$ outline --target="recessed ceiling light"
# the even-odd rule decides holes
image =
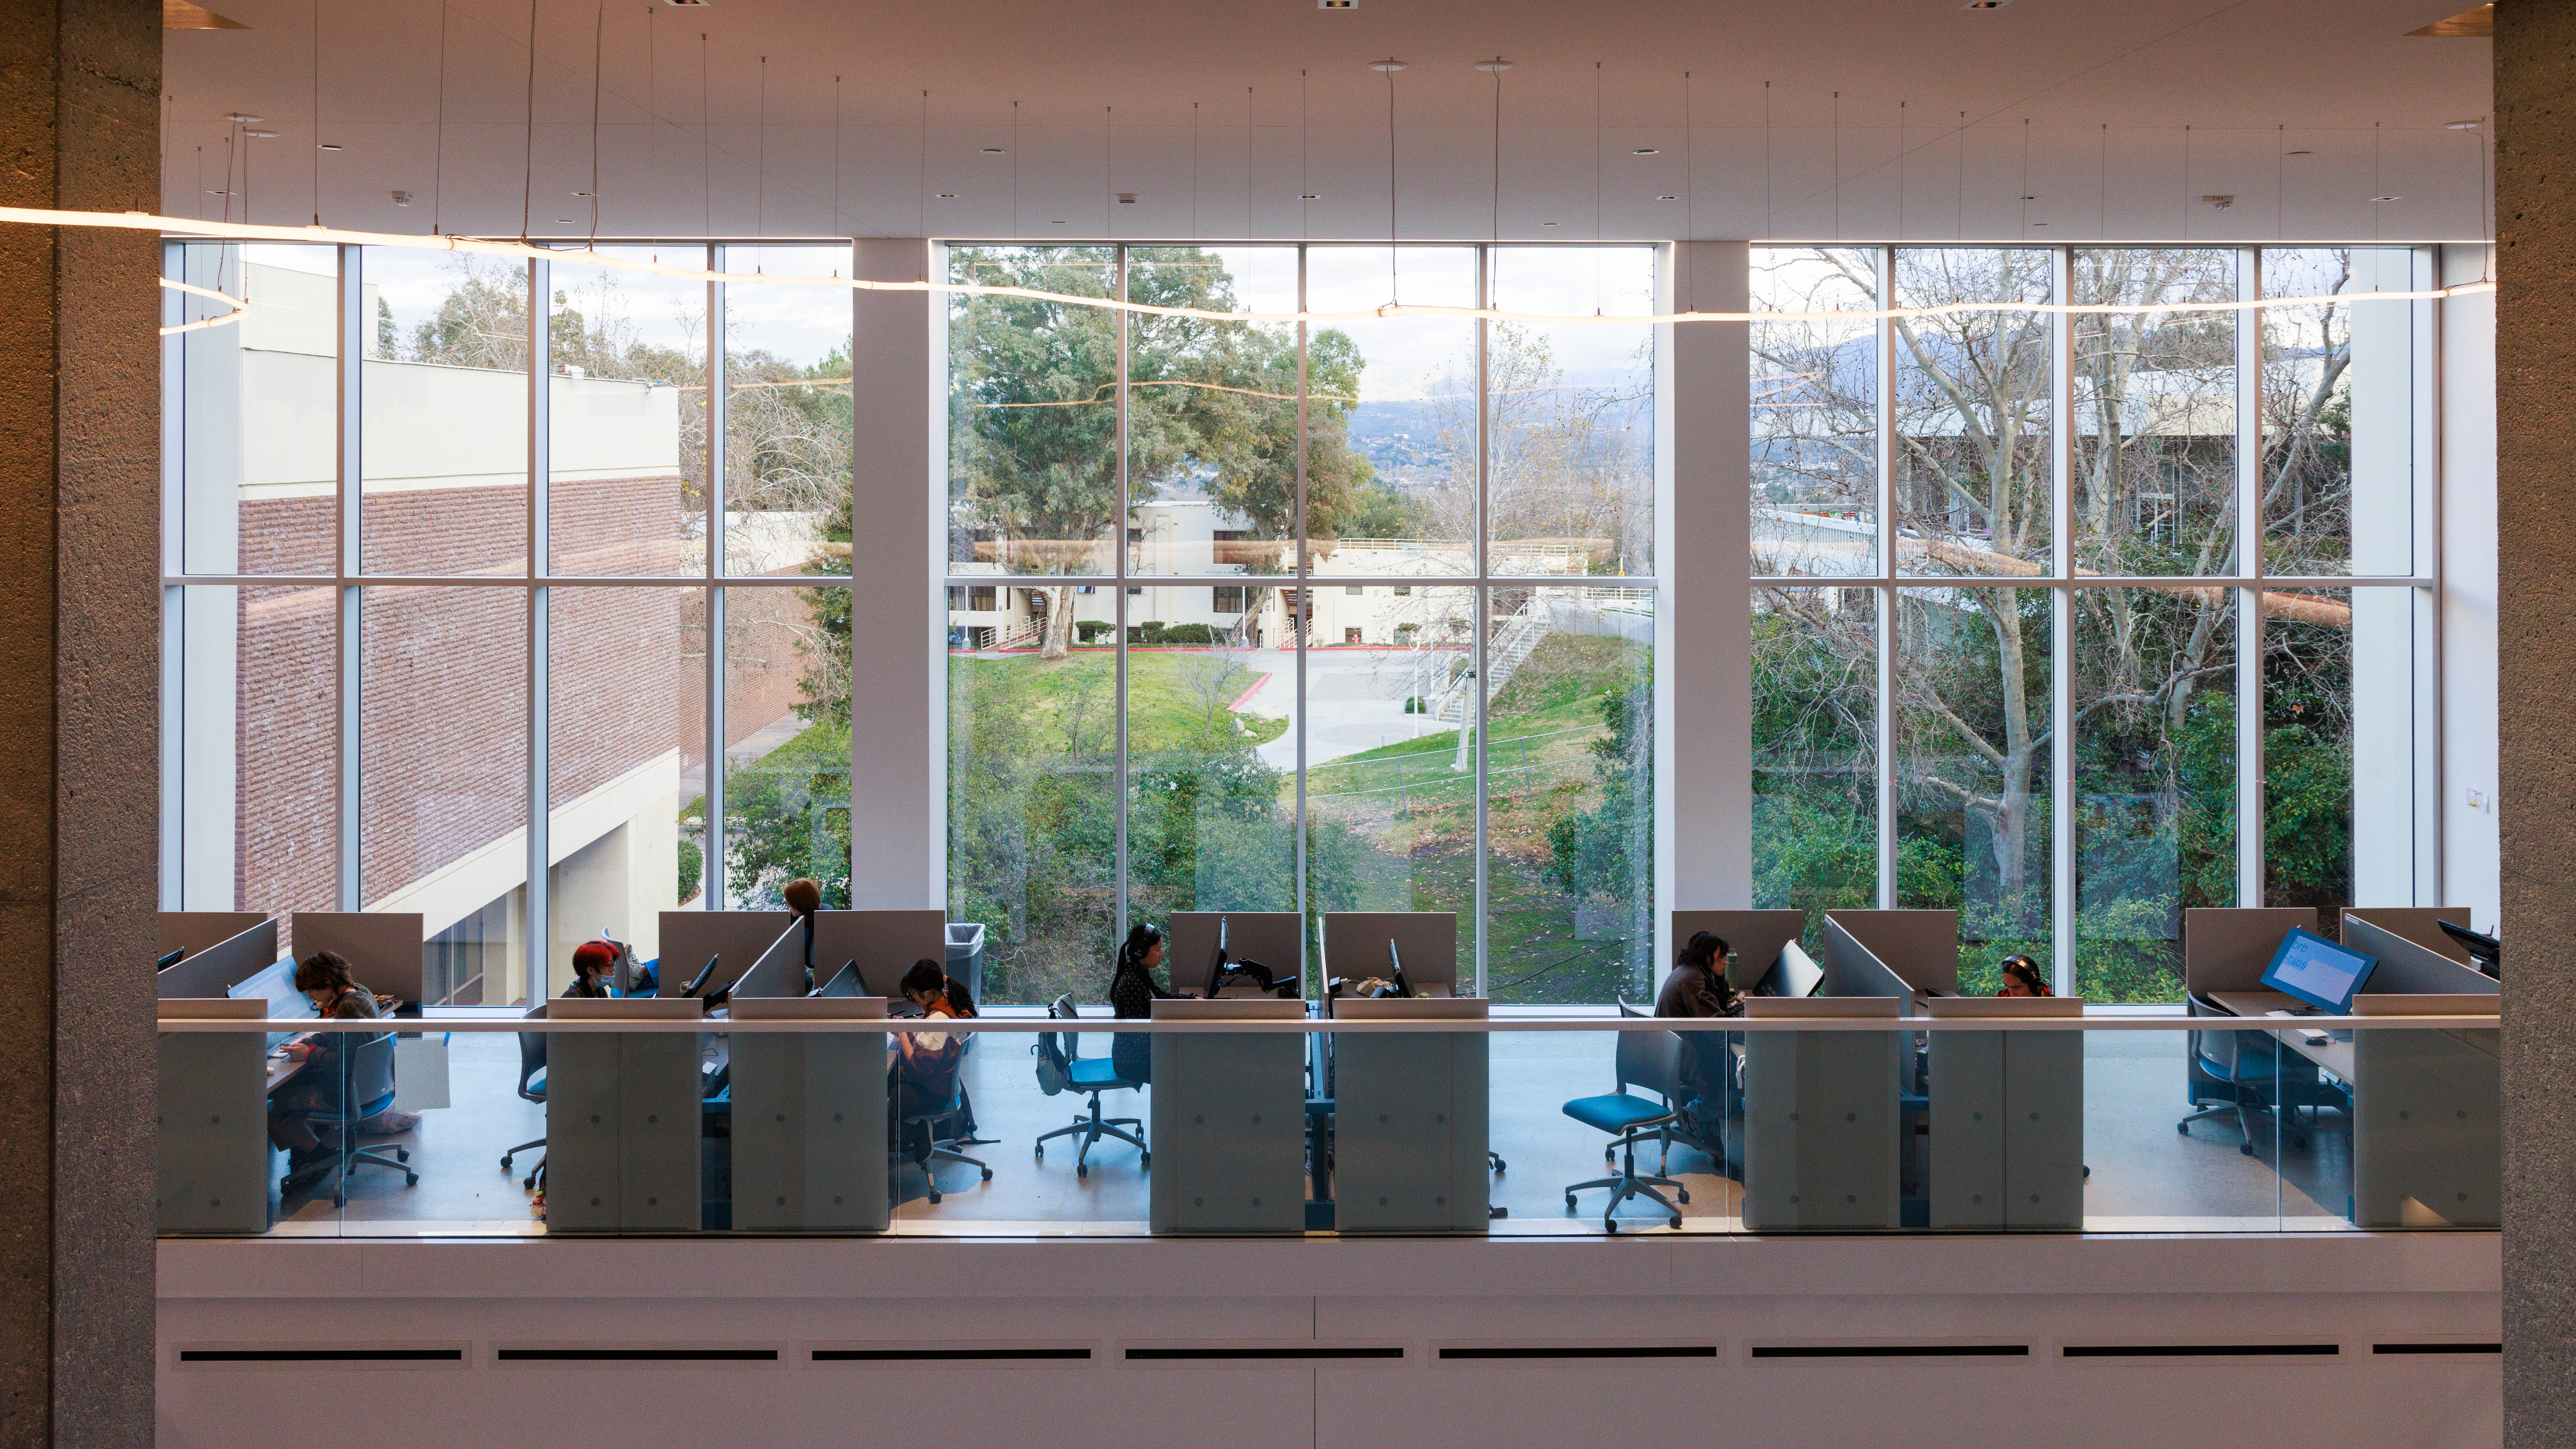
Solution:
[[[2369,198],[2373,203],[2386,202],[2395,202],[2402,201],[2404,197],[2397,195],[2382,195]]]
[[[280,135],[279,131],[264,129],[252,129],[242,132],[246,137],[254,139],[274,139]]]
[[[1356,8],[1356,0],[1317,0],[1318,8],[1328,10],[1346,10]]]
[[[2478,119],[2471,119],[2445,123],[2445,129],[2458,131],[2473,130],[2481,127],[2482,121]]]
[[[1507,71],[1514,65],[1498,56],[1492,60],[1475,63],[1474,68],[1482,72],[1495,73]]]
[[[1678,200],[1677,195],[1659,195],[1656,199],[1662,202],[1668,202]]]
[[[1961,8],[1968,10],[1991,10],[2000,8],[2010,0],[1968,0]]]
[[[1055,220],[1050,223],[1052,225],[1062,226],[1067,224],[1067,222],[1063,220]]]
[[[318,149],[323,151],[338,152],[344,149],[339,143],[320,143]]]
[[[998,155],[1005,154],[1004,148],[998,147],[986,147],[982,149],[982,154],[991,155]]]
[[[1407,64],[1392,58],[1380,62],[1370,63],[1368,68],[1383,73],[1391,73],[1403,71],[1408,68]]]
[[[2304,149],[2292,150],[2285,154],[2292,156],[2306,156],[2314,154],[2312,150]]]
[[[1542,223],[1542,227],[1554,227],[1560,224],[1555,221],[1546,221]]]
[[[1633,150],[1631,155],[1640,156],[1652,156],[1660,153],[1659,148],[1649,147],[1640,147]]]
[[[937,199],[956,199],[956,193],[937,193]]]
[[[1319,199],[1319,194],[1311,193],[1301,194],[1300,200],[1305,201],[1313,201]]]
[[[557,224],[569,225],[574,224],[574,219],[570,218],[559,218],[555,220]]]

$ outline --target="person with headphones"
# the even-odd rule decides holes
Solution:
[[[1131,1020],[1150,1019],[1156,999],[1177,999],[1188,994],[1167,989],[1157,982],[1152,971],[1164,960],[1164,931],[1149,922],[1137,922],[1120,948],[1108,992],[1114,1017]],[[1121,1079],[1147,1085],[1151,1078],[1151,1036],[1125,1033],[1114,1036],[1112,1063]]]

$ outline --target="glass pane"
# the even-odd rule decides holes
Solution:
[[[655,275],[568,263],[552,267],[550,313],[550,570],[563,575],[689,575],[703,572],[705,485],[705,376],[707,286]],[[705,266],[704,248],[602,248],[604,255],[692,268]]]
[[[1752,329],[1752,544],[1755,575],[1851,575],[1876,572],[1877,496],[1876,400],[1876,324],[1822,319],[1756,324]],[[1752,251],[1751,309],[1758,312],[1874,311],[1877,295],[1876,254],[1862,248],[1757,248]]]
[[[846,909],[849,898],[850,774],[849,592],[844,588],[735,587],[725,591],[725,867],[723,908],[780,908],[785,884],[802,876],[820,885],[826,909]],[[683,815],[703,816],[702,802]]]
[[[1494,323],[1488,339],[1490,573],[1501,575],[1607,574],[1650,575],[1654,572],[1654,329],[1648,325]],[[1656,310],[1655,252],[1646,247],[1566,248],[1506,247],[1492,251],[1494,306],[1549,315],[1647,316]]]
[[[2182,1000],[2181,911],[2236,905],[2237,743],[2234,590],[2076,590],[2071,670],[2075,735],[2077,988],[2089,1001],[2169,1002]]]
[[[1311,336],[1310,397],[1332,405],[1309,413],[1310,449],[1356,448],[1368,461],[1364,470],[1333,454],[1335,469],[1350,466],[1349,491],[1327,543],[1319,514],[1310,543],[1315,573],[1456,575],[1473,572],[1476,505],[1475,324],[1454,318],[1362,318],[1317,326]],[[1377,308],[1395,299],[1414,304],[1475,305],[1475,253],[1466,247],[1318,247],[1308,250],[1307,299],[1312,312],[1354,312]]]
[[[1925,574],[2034,575],[2049,569],[2052,507],[2049,462],[2052,378],[2049,315],[2023,311],[1974,311],[1895,321],[1895,447],[1891,505],[1896,515],[1900,568]],[[2042,250],[1908,249],[1896,253],[1896,303],[1903,307],[1928,307],[1960,302],[2047,302],[2052,291],[2052,254]]]
[[[2044,590],[1980,587],[1900,590],[1894,664],[1898,828],[1897,907],[1958,910],[1961,993],[1991,995],[2000,984],[1995,963],[2016,952],[2051,960],[2048,694],[2051,646],[2048,593]]]
[[[2075,550],[2079,567],[2114,575],[2208,574],[2232,569],[2235,549],[2236,321],[2230,313],[2126,312],[2075,316],[2073,369]],[[2229,301],[2236,296],[2236,253],[2225,248],[2076,251],[2073,258],[2073,303],[2103,305]]]
[[[177,797],[164,803],[178,821],[181,908],[193,911],[267,911],[278,917],[280,950],[292,950],[290,912],[337,909],[337,763],[336,624],[333,587],[245,587],[202,585],[178,593],[180,771]]]
[[[797,574],[847,570],[852,489],[852,295],[842,289],[780,285],[726,284],[725,571],[734,574]],[[720,247],[723,270],[786,277],[845,277],[851,268],[851,251],[845,246]]]
[[[1113,574],[1108,542],[1118,519],[1115,392],[1120,328],[1114,313],[1010,297],[956,296],[949,301],[949,552],[951,568],[1021,574]],[[1105,247],[961,247],[950,250],[950,278],[956,282],[1106,297],[1116,295],[1115,249]],[[1056,593],[1058,628],[1047,648],[1058,653],[1070,635],[1070,600]]]
[[[528,273],[525,268],[485,257],[369,249],[362,260],[376,356],[364,370],[362,557],[365,571],[385,574],[523,574],[527,550]]]
[[[2263,317],[2262,425],[2266,572],[2287,575],[2412,572],[2417,347],[2414,303],[2380,302],[2265,309]],[[2414,252],[2403,248],[2308,248],[2264,251],[2264,294],[2284,297],[2351,296],[2416,287]]]
[[[1254,650],[1204,642],[1132,646],[1128,652],[1129,918],[1162,923],[1173,910],[1295,911],[1294,742],[1286,699],[1295,690],[1293,649]],[[1105,974],[1085,990],[1085,999],[1106,988]],[[1158,589],[1149,592],[1180,594],[1205,591]],[[1265,962],[1284,971],[1296,963]]]
[[[2264,593],[2264,819],[2265,905],[2317,907],[2331,929],[2342,904],[2415,900],[2416,659],[2420,648],[2416,590],[2399,587]]]
[[[1116,689],[1114,648],[1074,649],[1061,659],[1045,659],[1036,651],[978,653],[957,644],[948,660],[947,868],[949,920],[985,925],[984,1004],[1043,1004],[1064,991],[1092,1001],[1105,992],[1115,932],[1115,763]],[[952,612],[952,631],[982,627],[960,623]]]
[[[702,786],[683,794],[685,763],[702,754],[705,681],[703,646],[704,590],[687,588],[631,589],[557,587],[549,591],[549,978],[558,992],[573,979],[571,954],[581,942],[603,936],[631,944],[638,962],[659,958],[659,914],[696,894],[704,863],[697,844],[681,839],[683,808]]]
[[[1339,911],[1455,911],[1460,975],[1465,978],[1475,957],[1475,781],[1472,756],[1474,590],[1389,585],[1356,592],[1339,586],[1315,590],[1311,619],[1315,646],[1307,658],[1307,902],[1317,933],[1322,913]]]
[[[258,244],[193,244],[181,248],[177,279],[252,302],[239,322],[182,334],[174,374],[167,380],[176,448],[164,465],[180,568],[190,573],[336,573],[337,252],[329,247]],[[176,292],[186,322],[231,312],[226,302]]]
[[[373,587],[362,598],[360,790],[362,904],[367,911],[421,912],[427,951],[425,1000],[512,1006],[546,994],[542,961],[531,963],[526,953],[527,779],[527,594],[518,587],[437,588]]]
[[[1139,315],[1130,325],[1128,569],[1135,574],[1232,574],[1293,572],[1296,494],[1297,340],[1294,324],[1213,323]],[[1294,248],[1134,248],[1129,254],[1128,290],[1135,301],[1219,310],[1296,311],[1298,258]],[[1310,532],[1329,537],[1366,465],[1339,434],[1311,455],[1307,483]],[[1309,425],[1329,429],[1348,420],[1347,386],[1321,374],[1314,380]],[[1205,611],[1205,591],[1180,591],[1187,600],[1178,611],[1135,615],[1177,625],[1206,624],[1223,631],[1238,622]]]
[[[1653,726],[1654,594],[1622,587],[1493,590],[1487,624],[1488,992],[1495,1001],[1605,1003],[1620,995],[1641,1002],[1652,993],[1655,936]]]
[[[1807,940],[1822,942],[1823,911],[1877,905],[1876,679],[1877,591],[1864,588],[1764,588],[1754,593],[1752,620],[1752,832],[1755,909],[1802,909],[1808,915]]]

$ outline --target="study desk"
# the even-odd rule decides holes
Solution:
[[[266,1079],[264,1094],[272,1094],[300,1073],[306,1064],[306,1060],[272,1053],[265,1057]]]
[[[2270,1029],[2273,1036],[2289,1049],[2345,1083],[2354,1081],[2355,1045],[2349,1040],[2334,1040],[2331,1033],[2315,1028],[2290,1024]],[[2269,1011],[2301,1011],[2307,1004],[2287,994],[2266,988],[2213,992],[2209,998],[2232,1016],[2263,1024]],[[2313,1045],[2305,1039],[2312,1033],[2327,1035],[2328,1041]]]

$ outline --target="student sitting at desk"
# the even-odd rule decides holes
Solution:
[[[960,1136],[972,1138],[976,1129],[971,1106],[956,1078],[966,1039],[941,1031],[895,1033],[895,1059],[889,1068],[888,1101],[897,1122],[909,1112],[934,1109],[954,1095],[961,1103]],[[918,961],[903,976],[898,989],[926,1017],[971,1018],[979,1014],[964,987],[947,976],[939,963],[926,959]],[[926,1156],[929,1148],[925,1142],[917,1155]]]
[[[1695,933],[1677,954],[1676,964],[1658,994],[1653,1014],[1666,1018],[1737,1018],[1746,1015],[1743,997],[1726,978],[1727,942],[1710,931]],[[1694,1133],[1704,1145],[1719,1142],[1731,1057],[1729,1046],[1737,1034],[1698,1032],[1678,1034],[1682,1040],[1675,1104],[1691,1119]]]
[[[2049,997],[2055,995],[2045,974],[2032,957],[2017,954],[2005,958],[2000,964],[2002,984],[1995,995],[1999,997]]]
[[[1141,921],[1134,926],[1119,951],[1109,990],[1110,1005],[1116,1019],[1150,1019],[1153,1000],[1178,998],[1183,994],[1165,989],[1156,982],[1151,972],[1164,958],[1164,934],[1158,926]],[[1144,1034],[1118,1034],[1113,1039],[1112,1064],[1121,1080],[1144,1084],[1151,1080],[1151,1037]]]
[[[304,1062],[304,1068],[274,1094],[269,1105],[271,1142],[289,1151],[289,1177],[319,1172],[333,1153],[313,1130],[312,1119],[332,1119],[343,1113],[349,1054],[375,1038],[366,1034],[314,1033],[282,1048],[290,1058]],[[303,959],[295,969],[295,987],[309,998],[319,1016],[341,1019],[376,1019],[384,1015],[373,992],[353,981],[347,960],[326,950]]]
[[[567,998],[605,999],[611,996],[610,978],[617,960],[618,950],[612,943],[602,940],[591,940],[577,947],[571,957],[576,976],[561,994]]]

